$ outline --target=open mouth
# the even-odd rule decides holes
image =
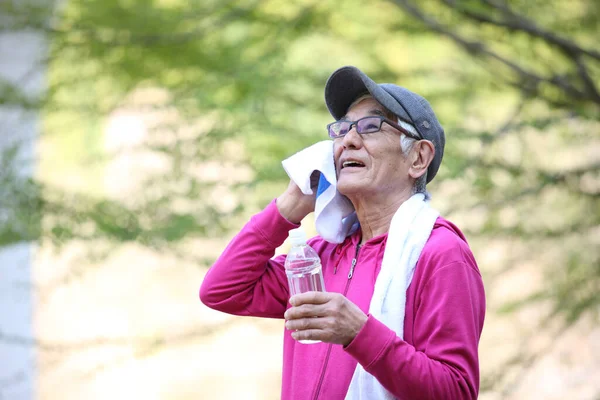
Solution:
[[[342,166],[342,170],[343,168],[356,167],[362,167],[366,166],[362,163],[358,161],[350,160],[343,162]]]

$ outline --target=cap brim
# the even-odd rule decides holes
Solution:
[[[401,118],[410,122],[411,118],[395,99],[379,85],[357,68],[352,66],[345,66],[335,71],[329,78],[326,84],[325,91],[325,102],[332,116],[337,120],[345,116],[351,104],[360,96],[367,93],[371,94],[376,100],[389,110]]]

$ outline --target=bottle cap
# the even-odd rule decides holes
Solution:
[[[289,231],[289,238],[292,245],[297,245],[306,244],[307,240],[307,237],[305,232],[302,227],[298,227],[300,228],[293,229]]]

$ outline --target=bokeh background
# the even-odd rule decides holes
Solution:
[[[442,170],[429,187],[435,207],[465,231],[481,268],[487,293],[487,316],[481,343],[481,399],[600,399],[600,3],[592,0],[344,0],[4,0],[0,2],[0,399],[278,399],[281,375],[282,321],[228,316],[205,308],[198,300],[198,287],[211,263],[246,220],[286,188],[287,182],[280,160],[325,137],[325,124],[331,121],[323,101],[324,83],[331,72],[343,65],[356,65],[376,80],[397,83],[425,96],[433,105],[448,135]],[[302,223],[314,234],[313,220],[309,217]]]

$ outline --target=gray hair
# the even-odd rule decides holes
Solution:
[[[413,194],[421,193],[424,194],[426,200],[429,200],[431,197],[429,193],[426,189],[427,177],[427,170],[423,175],[416,180],[413,186]],[[416,139],[409,137],[402,133],[400,141],[401,149],[404,156],[407,156],[416,142]],[[420,136],[414,126],[394,115],[397,119],[398,124],[407,131],[418,136]],[[348,110],[365,99],[370,98],[374,98],[373,96],[367,93],[354,100],[348,108]]]
[[[426,172],[416,180],[413,186],[413,194],[421,193],[424,194],[426,200],[429,200],[431,197],[429,193],[426,188],[427,178],[427,170]],[[402,133],[400,142],[402,151],[406,157],[412,149],[417,140],[413,138],[409,137]],[[409,132],[419,136],[417,132],[415,127],[411,124],[404,121],[398,118],[398,124]]]

